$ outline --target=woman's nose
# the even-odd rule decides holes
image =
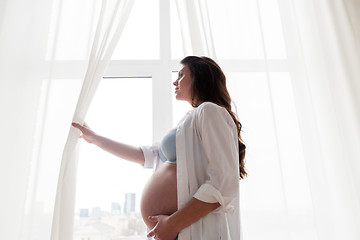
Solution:
[[[178,84],[178,79],[176,79],[173,83],[174,86],[177,86]]]

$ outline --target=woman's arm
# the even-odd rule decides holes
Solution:
[[[179,231],[190,225],[206,215],[219,207],[220,205],[218,202],[214,203],[209,203],[201,201],[193,197],[185,206],[177,211],[171,215],[169,221],[175,225],[178,226]]]
[[[145,161],[143,151],[138,147],[137,147],[121,143],[99,135],[92,131],[89,126],[85,122],[83,126],[77,123],[72,123],[72,126],[79,129],[83,133],[80,137],[85,139],[88,142],[96,145],[106,151],[119,157],[132,162],[137,163],[143,166]]]
[[[148,233],[148,237],[156,236],[158,238],[164,240],[173,240],[180,231],[198,220],[214,210],[220,206],[219,202],[215,203],[209,203],[201,201],[193,197],[185,206],[169,216],[164,215],[154,216],[150,216],[149,220],[153,222],[157,222],[156,226]]]

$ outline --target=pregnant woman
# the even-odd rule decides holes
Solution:
[[[150,230],[148,237],[164,240],[171,240],[175,239],[184,240],[240,239],[239,198],[239,178],[244,178],[246,174],[244,167],[245,146],[240,137],[241,125],[231,109],[231,99],[226,88],[226,78],[219,66],[210,58],[204,57],[188,56],[181,61],[182,66],[177,79],[174,83],[176,99],[187,101],[193,108],[179,123],[176,128],[169,131],[158,145],[136,147],[117,142],[99,135],[90,129],[85,123],[82,125],[75,123],[72,125],[83,132],[80,137],[119,157],[139,164],[147,168],[155,168],[154,172],[143,191],[141,202],[141,211],[144,222]]]

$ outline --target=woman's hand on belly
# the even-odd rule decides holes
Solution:
[[[174,240],[179,232],[180,230],[177,229],[177,226],[172,225],[170,221],[169,220],[170,217],[166,215],[160,215],[156,216],[151,216],[149,217],[149,221],[157,225],[148,233],[147,237],[152,237],[156,235],[159,239],[164,240]]]

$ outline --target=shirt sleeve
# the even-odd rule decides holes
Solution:
[[[202,184],[194,195],[195,198],[201,201],[211,203],[219,202],[221,206],[214,212],[224,212],[231,211],[235,208],[230,204],[239,194],[239,164],[237,128],[227,110],[214,104],[207,104],[200,109],[199,108],[196,123],[198,132],[205,156],[204,163],[206,174],[206,181]]]
[[[159,148],[159,143],[156,143],[150,146],[140,146],[140,148],[142,151],[144,155],[145,162],[143,167],[146,168],[151,168],[156,169],[160,163]]]

